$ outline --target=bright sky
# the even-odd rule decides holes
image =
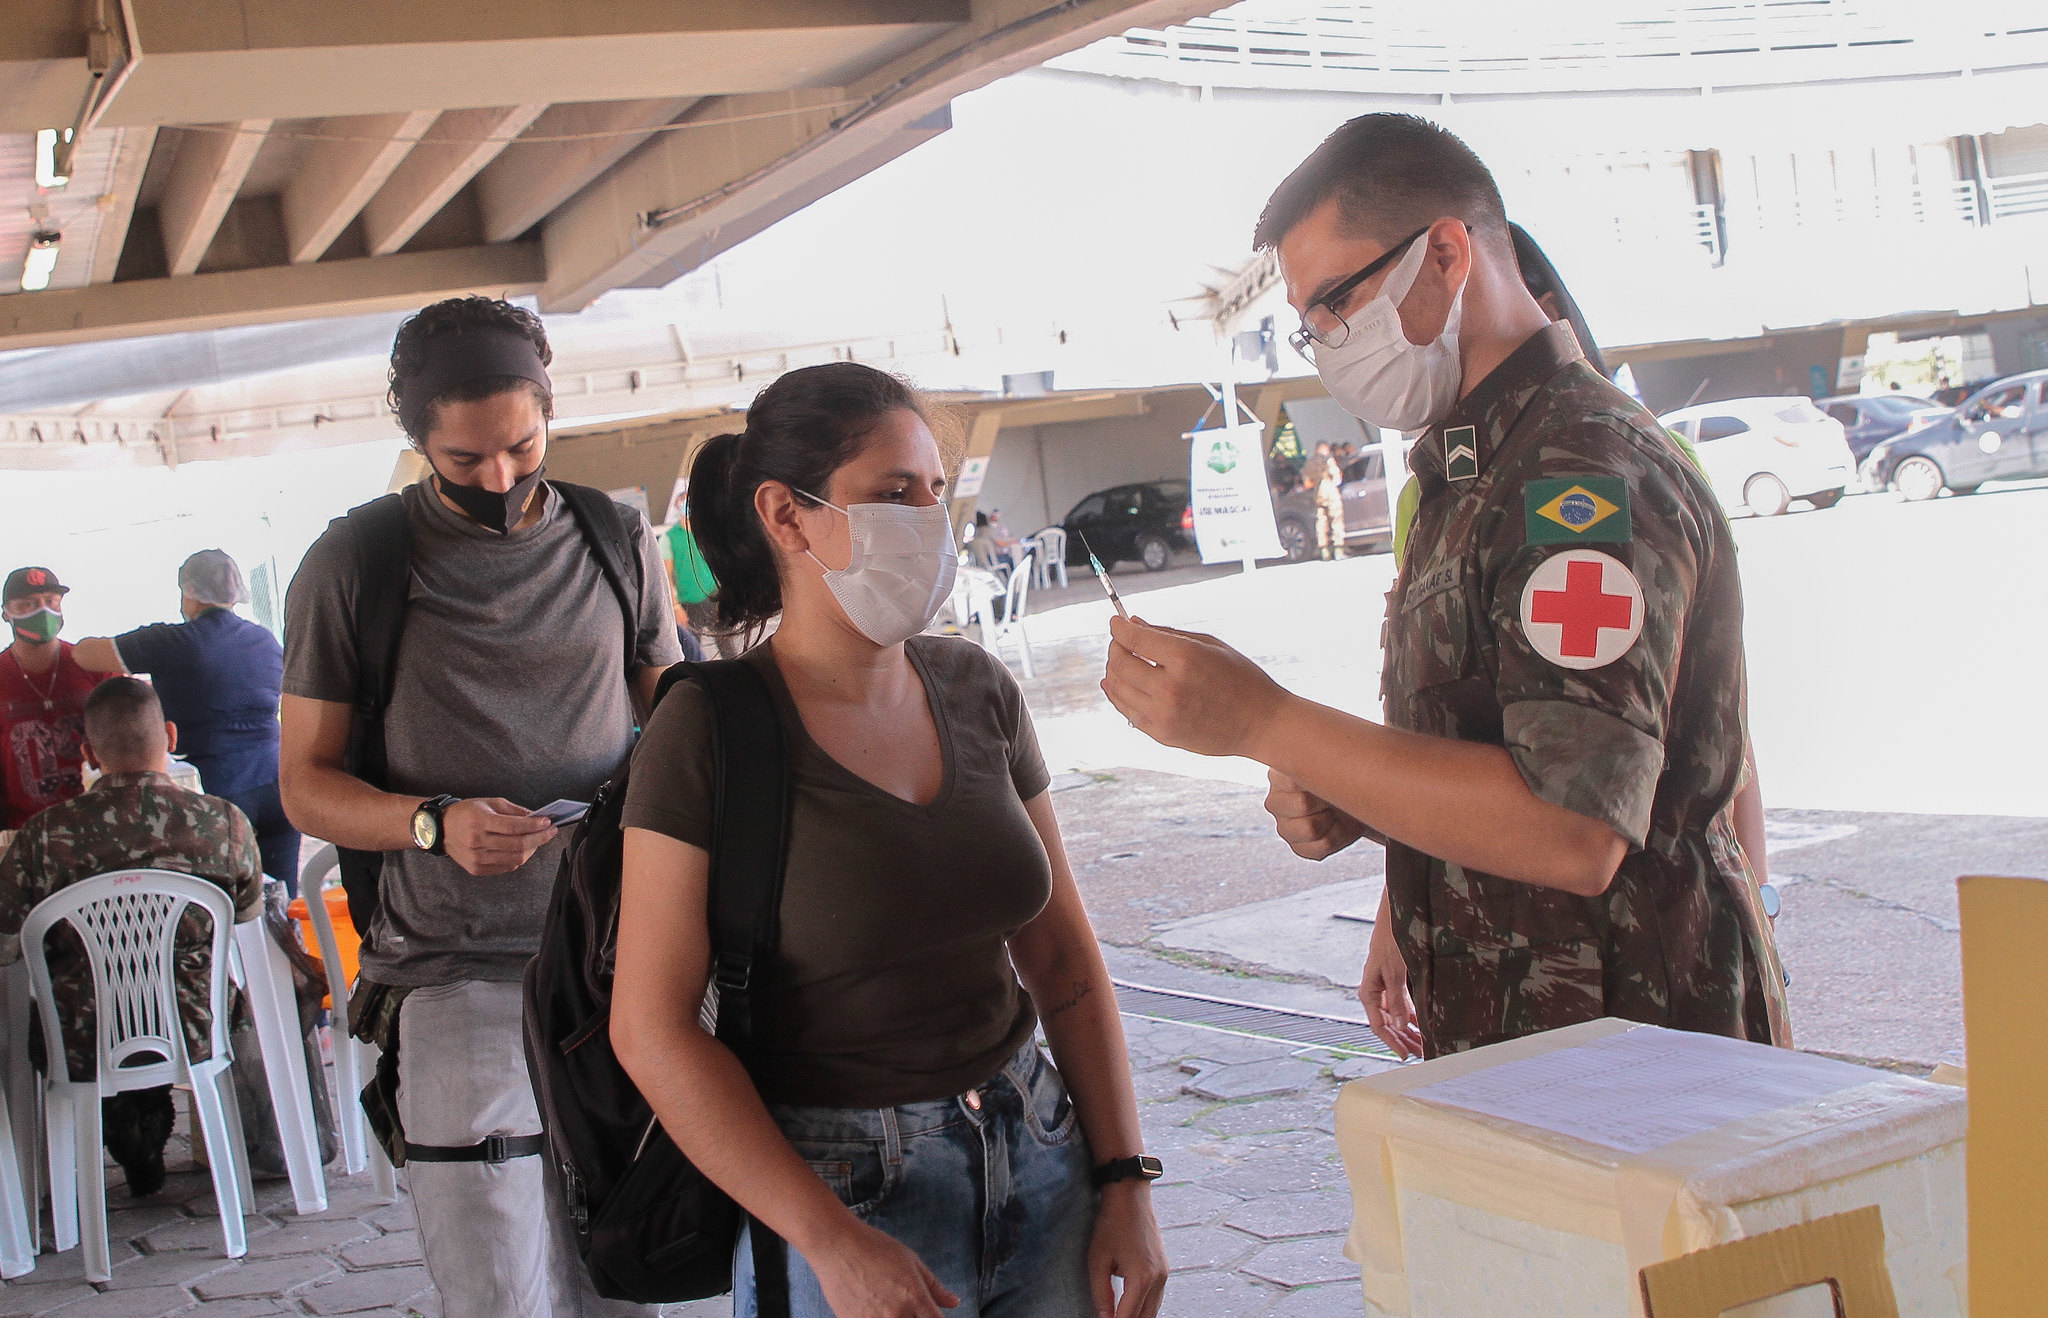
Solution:
[[[65,640],[114,633],[146,623],[177,619],[176,569],[186,556],[202,548],[223,548],[238,560],[257,594],[259,570],[268,565],[280,583],[288,582],[305,550],[334,516],[385,491],[400,444],[383,442],[261,458],[184,464],[178,471],[156,468],[55,472],[13,471],[6,473],[7,511],[0,519],[0,570],[31,564],[49,567],[68,587]]]

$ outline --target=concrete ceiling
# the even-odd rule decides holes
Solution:
[[[612,288],[663,284],[948,127],[953,97],[1130,26],[1164,24],[1206,11],[1202,0],[555,0],[496,0],[485,8],[392,0],[55,0],[13,7],[0,43],[0,350],[408,308],[458,293],[535,294],[544,312],[578,311]],[[76,128],[68,185],[37,186],[35,133]],[[58,264],[46,291],[16,291],[33,233],[60,232]]]

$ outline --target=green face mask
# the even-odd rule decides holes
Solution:
[[[55,610],[44,607],[24,617],[11,618],[11,622],[16,635],[22,640],[31,644],[43,644],[55,639],[62,627],[62,615]]]

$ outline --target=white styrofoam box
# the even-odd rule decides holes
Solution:
[[[1385,1072],[1348,1085],[1338,1104],[1337,1135],[1353,1193],[1355,1217],[1346,1253],[1361,1265],[1367,1318],[1634,1318],[1642,1313],[1637,1271],[1648,1263],[1872,1204],[1883,1210],[1888,1263],[1901,1313],[1942,1318],[1965,1313],[1964,1093],[1959,1089],[1757,1045],[1609,1019]],[[1817,1291],[1745,1307],[1740,1318],[1806,1318],[1833,1312]]]

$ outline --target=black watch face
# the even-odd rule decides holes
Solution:
[[[415,846],[420,850],[431,852],[438,843],[441,831],[439,818],[435,812],[424,806],[414,812],[412,819],[412,833]]]
[[[1158,1158],[1150,1155],[1138,1155],[1136,1160],[1138,1164],[1139,1173],[1145,1180],[1155,1180],[1163,1175],[1163,1165]]]

